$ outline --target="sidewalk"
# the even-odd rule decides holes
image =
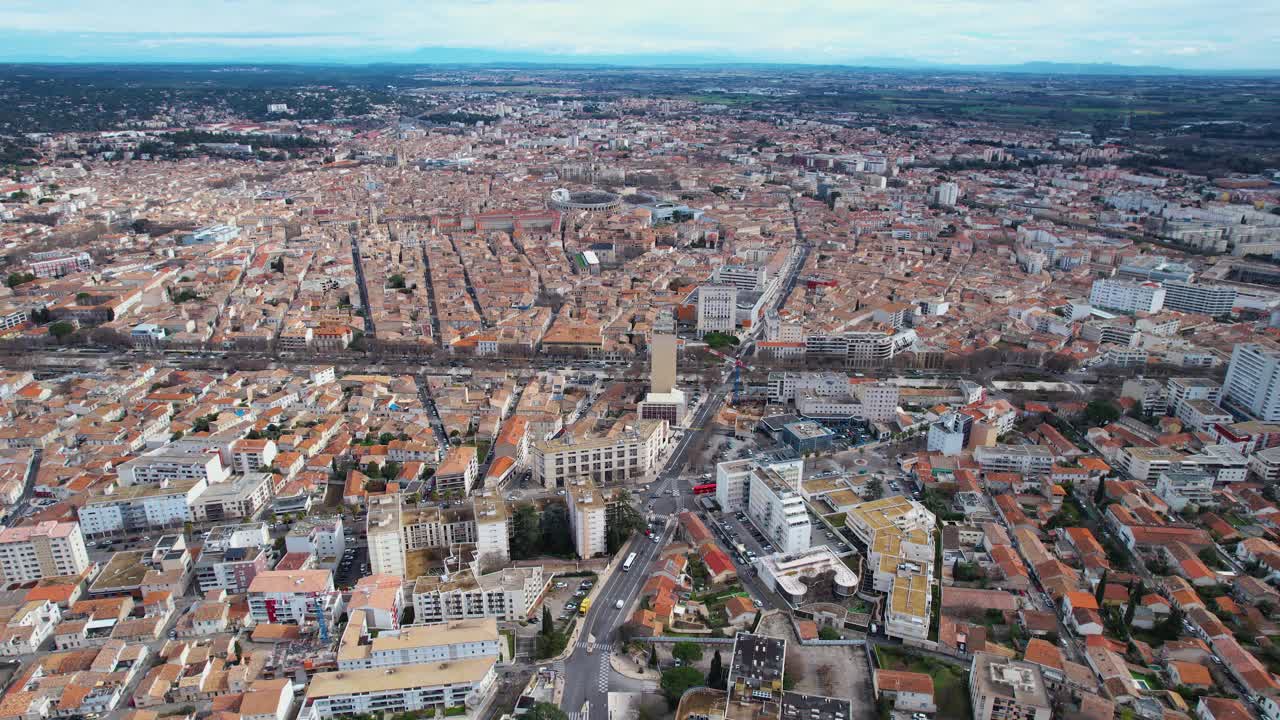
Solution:
[[[612,669],[619,674],[631,679],[656,683],[660,682],[660,674],[656,671],[643,665],[637,670],[636,664],[628,655],[611,652],[609,659]]]

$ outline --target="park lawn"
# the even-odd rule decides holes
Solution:
[[[960,668],[928,657],[909,654],[900,650],[877,646],[875,650],[878,663],[882,669],[901,670],[926,674],[934,680],[935,702],[938,708],[937,717],[961,720],[972,720],[972,710],[970,702],[967,673]]]
[[[823,517],[828,523],[834,527],[844,527],[847,520],[847,515],[844,513],[833,513],[828,515],[824,515]]]

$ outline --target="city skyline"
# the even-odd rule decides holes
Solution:
[[[495,62],[656,64],[774,63],[903,66],[997,66],[1039,62],[1157,66],[1187,70],[1274,70],[1280,41],[1272,30],[1280,18],[1280,9],[1263,2],[1240,3],[1228,17],[1203,3],[1089,2],[1052,6],[1028,2],[915,3],[891,8],[868,2],[812,3],[783,7],[771,4],[708,2],[691,6],[664,0],[639,6],[601,8],[578,0],[510,0],[433,2],[428,10],[397,0],[377,1],[358,15],[332,2],[282,2],[259,8],[235,1],[186,3],[177,8],[145,0],[104,14],[95,2],[73,2],[54,8],[27,2],[8,2],[0,16],[0,61],[21,62],[427,62]]]

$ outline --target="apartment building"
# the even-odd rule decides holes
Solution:
[[[878,367],[885,365],[900,353],[910,349],[918,339],[916,332],[910,329],[882,331],[870,330],[837,333],[810,333],[805,338],[805,351],[807,355],[835,356],[845,358],[849,366],[865,368]]]
[[[1223,404],[1246,413],[1255,418],[1267,422],[1280,422],[1280,353],[1260,344],[1249,343],[1235,345],[1223,385]]]
[[[606,553],[607,502],[602,491],[588,478],[580,478],[569,481],[566,485],[569,523],[575,549],[579,557],[585,559]]]
[[[1249,472],[1256,478],[1265,483],[1273,483],[1280,482],[1280,445],[1255,452],[1249,456],[1247,463]]]
[[[213,522],[252,517],[272,499],[274,492],[274,476],[265,472],[251,472],[246,474],[233,476],[230,481],[209,485],[191,504],[191,514],[195,522]]]
[[[1192,400],[1204,400],[1217,404],[1221,404],[1222,394],[1222,387],[1216,382],[1205,378],[1185,377],[1171,377],[1166,381],[1165,392],[1168,409],[1176,413],[1182,403]]]
[[[1180,512],[1190,503],[1198,507],[1208,507],[1216,504],[1213,494],[1214,475],[1204,472],[1169,469],[1159,473],[1154,492],[1175,511]]]
[[[1214,402],[1207,400],[1196,399],[1180,401],[1176,410],[1176,416],[1184,421],[1186,429],[1198,432],[1205,432],[1214,424],[1230,424],[1234,420],[1233,416]]]
[[[0,529],[0,583],[25,583],[52,576],[80,575],[90,564],[80,525],[75,522],[46,521],[33,525]]]
[[[254,439],[242,438],[231,443],[230,450],[234,471],[240,473],[254,473],[270,466],[278,453],[276,443],[270,439]]]
[[[206,533],[201,551],[194,567],[195,575],[201,594],[220,589],[232,594],[244,594],[256,576],[270,568],[268,550],[271,544],[269,529],[265,522],[217,526]]]
[[[980,652],[974,655],[970,671],[970,692],[973,720],[1052,720],[1052,705],[1039,665],[1026,662],[1009,660],[999,656]]]
[[[1103,278],[1094,281],[1090,294],[1090,304],[1095,307],[1127,313],[1157,313],[1164,307],[1166,291],[1158,282],[1136,282],[1124,280]]]
[[[285,538],[286,552],[293,553],[298,552],[311,554],[319,560],[332,560],[336,562],[344,553],[346,546],[345,529],[342,516],[307,516],[292,523]]]
[[[873,589],[889,595],[885,613],[885,631],[889,636],[922,640],[927,639],[930,617],[936,519],[921,503],[902,496],[893,496],[858,504],[846,512],[846,526],[853,540],[867,556],[865,571],[870,574]]]
[[[203,479],[164,481],[154,485],[138,485],[114,488],[107,494],[90,498],[78,512],[82,530],[85,535],[92,537],[110,533],[141,531],[180,526],[193,519],[190,508],[196,499],[208,486]]]
[[[19,605],[0,606],[0,622],[4,625],[0,630],[0,657],[13,657],[37,652],[47,639],[53,635],[56,627],[61,620],[61,607],[49,600],[32,600]]]
[[[1026,475],[1033,474],[1046,474],[1051,470],[1054,460],[1053,452],[1050,448],[1038,445],[996,445],[992,446],[980,446],[974,449],[974,458],[985,472],[1014,472]]]
[[[258,573],[248,585],[248,601],[251,615],[256,623],[278,623],[302,625],[322,620],[332,629],[343,609],[342,594],[335,590],[332,573],[328,570],[272,570]]]
[[[899,400],[900,388],[895,384],[881,381],[872,383],[864,383],[854,386],[855,393],[862,401],[864,419],[869,422],[891,422],[896,420]]]
[[[472,566],[452,573],[418,577],[413,586],[412,599],[416,623],[436,623],[448,621],[490,617],[500,620],[513,621],[528,617],[547,585],[541,566],[507,568],[484,574],[477,574]]]
[[[774,546],[779,553],[787,554],[800,553],[809,550],[812,530],[806,504],[796,490],[796,484],[789,481],[776,471],[758,465],[750,472],[749,485],[749,498],[747,514],[751,521]]]
[[[406,573],[405,551],[402,531],[401,502],[399,494],[382,494],[369,497],[366,524],[366,534],[370,568],[372,573],[405,577]]]
[[[1132,446],[1121,449],[1119,455],[1120,465],[1130,477],[1143,482],[1147,482],[1173,466],[1181,463],[1188,455],[1171,448],[1159,447],[1142,447]]]
[[[186,481],[197,480],[207,484],[223,483],[231,474],[222,464],[220,455],[216,452],[203,449],[179,449],[167,446],[160,449],[125,462],[118,467],[117,472],[121,485],[159,484],[165,481]]]
[[[669,424],[663,419],[639,419],[635,424],[617,428],[605,436],[579,439],[568,433],[559,438],[531,443],[529,457],[533,481],[549,489],[568,485],[569,481],[579,478],[587,478],[597,485],[618,483],[648,476],[654,469],[669,438]]]
[[[501,658],[501,641],[496,619],[492,617],[407,626],[395,629],[372,632],[365,624],[364,613],[355,613],[344,630],[337,658],[339,670],[395,667],[435,662],[445,662],[487,657]]]
[[[930,424],[927,436],[927,451],[932,452],[937,452],[947,456],[957,455],[965,449],[966,443],[967,430],[972,424],[972,417],[966,414],[949,412],[942,416],[936,421]]]
[[[299,720],[326,720],[330,718],[385,714],[422,713],[426,715],[466,713],[468,709],[484,706],[496,683],[496,657],[481,657],[454,661],[426,663],[387,668],[376,668],[318,673],[311,677],[298,716]]]
[[[510,561],[509,528],[509,511],[507,503],[494,491],[477,495],[473,501],[475,532],[476,556],[482,567],[490,564],[505,565]]]
[[[461,497],[469,496],[478,473],[478,465],[477,448],[473,446],[458,446],[450,448],[445,458],[437,468],[432,479],[438,492],[442,494],[453,493]]]
[[[1230,286],[1195,283],[1181,280],[1169,280],[1162,283],[1165,290],[1164,308],[1178,312],[1195,313],[1216,317],[1227,316],[1232,313],[1237,296],[1237,290]]]
[[[697,289],[697,311],[696,330],[699,337],[711,332],[732,334],[736,327],[736,317],[738,289],[731,285],[703,285]]]
[[[476,495],[468,506],[444,508],[434,505],[405,505],[400,494],[383,494],[370,496],[366,528],[371,568],[374,573],[409,578],[416,577],[426,566],[425,553],[432,548],[453,549],[465,544],[475,546],[476,556],[490,563],[505,563],[510,558],[508,525],[509,513],[506,503],[493,491]]]
[[[730,512],[744,511],[748,508],[750,499],[750,487],[753,471],[758,467],[763,467],[782,477],[784,481],[793,486],[799,483],[803,472],[804,463],[803,459],[788,451],[787,453],[764,455],[753,458],[721,462],[716,466],[716,499],[723,511]]]

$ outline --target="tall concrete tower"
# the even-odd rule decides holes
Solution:
[[[677,347],[677,339],[675,335],[663,334],[653,336],[650,343],[651,363],[650,392],[656,394],[663,394],[672,392],[676,385],[677,365],[676,357]]]

